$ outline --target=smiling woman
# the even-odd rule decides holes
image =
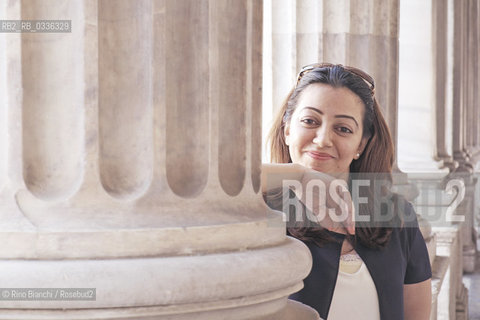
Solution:
[[[300,73],[296,84],[279,110],[269,134],[272,161],[283,165],[265,165],[262,169],[262,188],[267,202],[272,208],[285,211],[286,217],[296,216],[294,224],[287,219],[287,233],[303,241],[310,250],[313,260],[312,270],[304,282],[304,288],[290,297],[315,308],[323,319],[429,319],[431,299],[431,270],[425,243],[420,232],[413,207],[406,200],[390,191],[394,150],[391,135],[375,98],[374,81],[367,73],[355,68],[329,64],[317,64],[304,67]],[[306,188],[307,192],[298,192],[315,179],[321,179],[331,187],[336,179],[345,182],[351,193],[360,179],[367,182],[367,202],[359,206],[360,198],[351,200],[350,195],[343,195],[342,200],[348,203],[348,217],[343,225],[332,223],[322,211],[329,206],[329,201],[336,196],[335,188],[328,188],[330,195],[323,196],[313,188]],[[282,177],[299,182],[287,184],[280,182]],[[378,179],[382,179],[382,188],[374,188]],[[317,197],[316,204],[310,205],[312,197]],[[385,198],[391,199],[386,203],[380,201]],[[387,220],[379,219],[389,215]],[[330,215],[332,221],[336,215]]]
[[[364,110],[363,103],[353,92],[346,88],[335,88],[326,84],[317,83],[309,86],[304,90],[292,115],[290,122],[286,123],[284,131],[285,137],[285,142],[288,147],[292,162],[299,163],[308,168],[334,175],[340,175],[347,181],[350,163],[358,159],[366,144],[367,138],[363,136],[363,126],[362,122]]]

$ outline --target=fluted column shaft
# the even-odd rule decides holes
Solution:
[[[480,50],[479,41],[479,25],[478,21],[480,17],[478,13],[479,7],[478,1],[468,0],[468,21],[467,50],[468,54],[466,71],[467,73],[467,115],[466,146],[473,165],[479,160],[480,142],[478,139],[478,131],[480,130],[480,126],[476,120],[480,118],[479,103],[480,103],[478,90],[479,88],[479,55]]]
[[[452,124],[454,129],[452,133],[452,140],[453,158],[460,165],[454,171],[468,173],[472,172],[473,166],[470,160],[471,153],[470,148],[475,139],[473,138],[475,126],[473,124],[474,109],[478,109],[472,105],[476,99],[473,93],[475,91],[475,74],[479,73],[471,69],[478,58],[478,51],[474,52],[475,44],[472,37],[476,34],[475,27],[475,15],[477,11],[472,11],[474,6],[473,2],[468,0],[454,1],[452,5],[454,11],[453,22],[454,26],[453,49],[453,91],[452,95],[453,99]]]
[[[447,147],[447,135],[449,126],[447,112],[450,105],[449,101],[447,100],[449,87],[448,88],[449,69],[450,68],[448,55],[449,51],[448,33],[449,23],[451,23],[448,18],[448,0],[441,0],[439,1],[432,1],[432,41],[434,50],[432,50],[433,60],[433,72],[432,76],[434,80],[434,86],[433,105],[435,112],[434,132],[435,138],[435,142],[434,159],[441,162],[441,166],[445,166],[453,169],[455,165]]]
[[[27,1],[8,3],[9,18],[16,10],[18,18],[33,19],[46,12],[53,16],[72,16],[73,34],[24,34],[2,35],[2,55],[6,57],[2,85],[2,138],[1,169],[3,193],[14,192],[19,207],[29,222],[40,228],[69,227],[73,230],[90,227],[103,230],[119,226],[139,227],[144,226],[173,227],[180,221],[191,226],[244,220],[230,211],[239,209],[230,199],[249,200],[247,205],[260,210],[251,217],[262,219],[275,216],[263,207],[259,177],[261,164],[259,139],[261,103],[261,32],[261,6],[253,1],[226,2],[218,1],[99,1],[68,1],[63,3]],[[202,217],[196,214],[199,207],[214,200],[224,208]],[[78,257],[85,256],[79,251],[64,247],[60,250],[51,248],[50,256],[67,254]],[[33,245],[31,250],[17,254],[23,257],[43,257]],[[88,219],[97,219],[99,212],[109,218],[102,223],[91,224]],[[283,238],[283,231],[272,229],[272,242]],[[150,221],[130,221],[129,214],[135,214]],[[178,18],[195,14],[195,19],[179,22]],[[93,248],[101,256],[109,256],[108,252]],[[12,253],[1,250],[0,255],[11,257]],[[230,18],[235,17],[239,25],[231,24]],[[85,257],[95,255],[90,249]],[[117,213],[110,212],[111,208],[119,209]]]

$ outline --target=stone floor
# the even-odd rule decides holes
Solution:
[[[469,298],[469,320],[480,320],[480,255],[477,251],[477,256],[476,269],[474,273],[468,274],[464,274],[463,281],[465,285],[468,290]]]

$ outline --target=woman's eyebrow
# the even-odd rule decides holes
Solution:
[[[336,115],[333,117],[338,118],[346,118],[350,119],[354,121],[358,129],[359,126],[358,123],[354,117],[347,115],[339,114],[341,115]],[[318,113],[321,115],[324,115],[324,113],[320,110],[316,108],[307,106],[303,109],[309,109]]]
[[[305,109],[309,109],[314,111],[322,115],[324,115],[324,113],[320,110],[316,108],[307,106],[308,107],[303,108]]]
[[[335,118],[345,118],[352,119],[355,123],[358,129],[359,125],[358,127],[358,122],[356,121],[354,117],[347,115],[335,115]]]

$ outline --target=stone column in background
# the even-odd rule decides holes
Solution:
[[[450,68],[448,56],[449,52],[448,40],[448,0],[440,0],[438,1],[432,1],[432,40],[433,48],[432,52],[433,58],[433,70],[432,77],[434,80],[434,85],[433,106],[435,110],[435,128],[434,132],[435,136],[435,144],[434,159],[440,162],[440,167],[446,167],[452,170],[456,167],[451,155],[447,149],[447,135],[451,130],[448,121],[447,109],[449,104],[447,100],[449,87],[448,85],[449,69]]]
[[[471,148],[474,141],[472,130],[476,127],[470,119],[474,116],[478,107],[473,105],[475,98],[473,93],[475,82],[474,71],[470,70],[478,58],[478,51],[474,51],[476,46],[473,37],[478,31],[474,30],[478,16],[475,1],[453,1],[452,5],[454,13],[453,18],[454,29],[453,42],[453,89],[452,96],[453,100],[452,121],[452,139],[453,157],[459,166],[452,171],[451,177],[464,179],[465,185],[465,198],[457,210],[466,218],[461,232],[463,239],[463,269],[468,272],[475,270],[476,242],[474,229],[475,195],[475,189],[477,181],[473,174],[473,165],[471,157]]]
[[[432,32],[433,48],[432,52],[433,60],[434,97],[433,101],[435,110],[435,148],[434,159],[438,161],[440,166],[449,170],[450,174],[445,177],[445,183],[452,178],[451,173],[458,165],[451,155],[452,153],[448,143],[457,128],[453,127],[450,118],[453,106],[453,89],[455,85],[453,81],[453,49],[455,16],[452,9],[453,2],[448,0],[441,0],[432,2]],[[468,313],[468,293],[463,282],[463,235],[461,231],[465,228],[465,224],[456,222],[450,223],[440,221],[447,226],[435,228],[437,236],[437,251],[438,255],[449,260],[448,272],[444,280],[445,284],[441,287],[439,295],[447,295],[446,301],[439,297],[442,302],[439,306],[439,310],[449,310],[443,314],[448,314],[450,318],[465,318]],[[461,193],[457,191],[455,197],[449,199],[445,195],[444,191],[446,183],[438,185],[442,191],[442,196],[435,199],[442,199],[442,203],[436,203],[436,210],[444,212]],[[463,214],[461,207],[455,211],[457,215]]]
[[[380,1],[372,0],[360,1],[338,0],[281,0],[274,3],[271,8],[272,12],[273,100],[274,109],[278,108],[285,97],[295,82],[297,73],[303,65],[319,62],[339,63],[362,68],[374,77],[376,82],[376,94],[390,127],[395,141],[397,129],[396,120],[397,111],[398,45],[398,19],[399,9],[398,0],[390,1]]]
[[[254,0],[198,0],[46,1],[25,0],[21,1],[0,1],[1,19],[72,19],[72,33],[0,34],[0,270],[0,283],[3,288],[96,288],[96,301],[0,301],[0,319],[226,319],[316,319],[314,313],[287,300],[288,295],[300,289],[312,265],[308,249],[298,241],[287,237],[281,215],[268,209],[263,201],[260,189],[260,171],[262,3]]]
[[[467,90],[466,94],[467,106],[466,114],[467,118],[466,144],[470,159],[472,160],[472,167],[480,158],[480,142],[478,139],[478,132],[480,127],[478,119],[480,119],[479,94],[479,57],[480,53],[479,39],[479,18],[478,9],[479,5],[478,1],[473,0],[469,0],[467,9],[468,15],[468,19],[467,50],[466,48],[467,54],[466,70],[467,76]]]
[[[453,21],[454,25],[453,46],[453,90],[452,97],[453,101],[452,120],[452,144],[454,160],[459,164],[455,171],[458,172],[472,173],[472,167],[468,153],[466,139],[467,125],[468,91],[468,25],[469,18],[468,11],[468,1],[453,1],[453,8],[454,12]]]

